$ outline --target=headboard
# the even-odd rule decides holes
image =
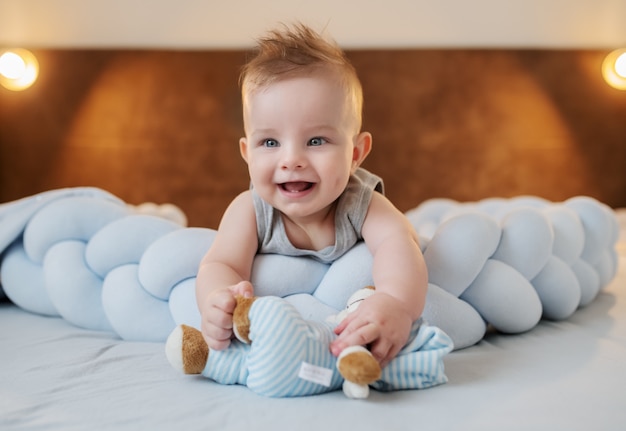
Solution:
[[[443,197],[466,201],[489,197],[533,194],[555,201],[582,194],[592,196],[614,207],[626,206],[626,93],[609,88],[602,80],[600,69],[606,50],[412,49],[408,50],[348,50],[363,83],[365,96],[364,128],[374,135],[374,149],[364,165],[384,178],[388,197],[404,212],[428,198]],[[34,50],[41,68],[39,81],[29,90],[14,93],[0,87],[0,203],[50,189],[75,186],[95,186],[108,190],[131,204],[149,201],[175,203],[186,212],[191,226],[216,227],[229,201],[248,186],[247,170],[238,153],[238,138],[243,135],[237,74],[247,55],[243,50]]]

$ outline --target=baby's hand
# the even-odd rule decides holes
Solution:
[[[369,346],[371,353],[379,362],[381,367],[385,367],[398,353],[407,342],[412,324],[412,317],[401,301],[387,294],[377,291],[375,294],[365,299],[355,311],[349,314],[335,329],[338,338],[331,343],[331,351],[336,357],[345,348],[354,345]]]
[[[247,297],[252,296],[253,290],[251,283],[247,281],[242,281],[236,285],[222,288],[218,288],[210,292],[206,297],[204,303],[200,305],[201,321],[201,331],[209,347],[214,350],[222,350],[228,347],[233,334],[233,312],[236,305],[235,295],[241,295]]]

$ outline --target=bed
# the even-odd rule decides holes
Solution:
[[[200,377],[182,376],[172,369],[165,358],[163,343],[123,341],[108,333],[79,328],[60,318],[45,317],[27,312],[5,301],[0,308],[2,411],[0,422],[2,429],[149,429],[266,429],[341,430],[355,426],[361,429],[412,429],[417,426],[433,429],[521,429],[616,430],[622,428],[625,420],[623,389],[626,378],[626,293],[626,212],[620,211],[621,235],[619,244],[619,272],[609,286],[590,304],[565,321],[543,321],[528,333],[513,335],[490,333],[475,346],[453,352],[444,359],[449,383],[422,391],[405,391],[394,393],[372,393],[367,400],[348,400],[340,391],[313,397],[282,399],[261,397],[241,386],[221,386]]]
[[[423,220],[414,211],[421,202],[444,204],[486,201],[489,208],[493,197],[541,197],[533,203],[563,202],[575,196],[591,196],[616,223],[609,240],[614,270],[606,270],[606,285],[584,305],[553,318],[526,313],[524,307],[509,306],[527,323],[512,326],[465,320],[464,314],[430,312],[430,317],[454,331],[453,338],[465,341],[443,359],[449,383],[425,390],[384,393],[372,391],[367,400],[349,400],[339,391],[311,397],[278,399],[259,396],[242,386],[222,386],[200,377],[179,375],[165,358],[163,337],[173,322],[149,317],[162,314],[163,303],[150,303],[149,310],[116,310],[113,327],[101,327],[88,303],[80,300],[56,317],[33,287],[41,274],[31,266],[23,267],[15,280],[5,274],[1,283],[14,286],[0,304],[0,429],[227,429],[416,429],[622,429],[626,420],[623,392],[626,377],[626,214],[624,165],[626,149],[623,145],[625,103],[623,95],[611,92],[589,74],[605,53],[600,51],[486,51],[410,50],[406,51],[354,51],[349,54],[362,75],[367,99],[365,119],[380,143],[367,165],[385,178],[390,198],[421,227]],[[204,248],[227,202],[248,183],[235,145],[241,127],[235,72],[245,56],[241,52],[99,51],[40,50],[39,61],[53,71],[33,93],[16,94],[0,93],[0,190],[3,203],[25,199],[23,209],[51,191],[80,199],[96,196],[107,205],[69,211],[80,216],[66,225],[49,225],[51,217],[40,217],[39,233],[59,233],[99,218],[120,217],[130,211],[138,218],[157,213],[160,229],[193,233]],[[8,234],[0,228],[2,268],[16,268],[18,252],[5,248],[29,238],[16,221]],[[188,295],[194,260],[189,258],[181,280]],[[69,76],[54,72],[57,64],[74,65]],[[190,70],[196,71],[173,86],[172,79]],[[21,216],[30,221],[33,214],[25,209]],[[397,86],[382,85],[395,78]],[[61,211],[56,220],[68,220]],[[170,222],[187,226],[178,230]],[[593,96],[596,104],[584,103]],[[0,218],[4,230],[8,219]]]

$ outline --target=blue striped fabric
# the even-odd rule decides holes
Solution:
[[[249,313],[251,324],[250,334],[251,346],[235,340],[227,350],[211,351],[203,375],[223,384],[237,384],[246,385],[256,393],[271,397],[290,397],[312,395],[340,389],[343,379],[336,369],[336,358],[329,352],[329,344],[335,336],[329,323],[304,320],[296,309],[283,299],[275,297],[261,297],[254,302]],[[412,330],[411,340],[398,356],[383,371],[381,380],[372,385],[376,389],[388,391],[398,389],[424,388],[447,382],[444,372],[442,357],[452,349],[452,343],[448,336],[437,328],[421,325],[417,321]],[[300,378],[300,368],[304,362],[325,369],[330,375],[329,386]]]
[[[220,351],[210,350],[208,360],[202,375],[222,384],[238,384],[245,385],[248,377],[247,359],[251,346],[243,343],[237,340],[233,340],[228,348]]]
[[[411,389],[423,389],[448,382],[444,370],[443,357],[453,349],[453,343],[447,334],[440,329],[418,321],[413,326],[409,342],[401,351],[382,371],[381,379],[370,386],[378,390],[385,391]]]
[[[249,358],[250,375],[247,386],[258,393],[272,397],[298,396],[321,393],[341,387],[342,378],[335,368],[336,360],[329,351],[329,344],[333,337],[332,326],[321,322],[305,321],[296,309],[285,301],[278,298],[269,298],[265,301],[255,301],[250,313],[251,322],[256,322],[252,325],[250,334],[254,346]],[[329,387],[298,378],[301,363],[303,362],[331,370],[333,376]]]

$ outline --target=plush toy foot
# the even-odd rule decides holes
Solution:
[[[209,352],[209,348],[200,331],[192,327],[183,324],[176,327],[168,337],[165,348],[167,358],[171,365],[176,369],[186,374],[200,374],[204,369],[208,360]],[[233,331],[236,337],[244,343],[250,344],[249,334],[250,328],[250,321],[248,315],[251,306],[256,297],[248,297],[236,296],[237,304],[233,314]]]
[[[249,312],[253,302],[256,300],[256,297],[249,297],[237,296],[236,298],[237,304],[233,313],[233,331],[236,338],[247,345],[251,343],[249,336],[250,327]]]
[[[351,398],[367,398],[369,392],[368,385],[381,378],[381,370],[380,365],[369,351],[365,348],[361,346],[352,346],[343,350],[339,356],[337,362],[337,368],[345,380],[343,387],[344,393]]]
[[[369,385],[361,385],[351,382],[347,380],[344,380],[342,387],[343,392],[345,396],[351,399],[364,399],[368,398],[369,394]]]
[[[200,374],[205,367],[208,359],[209,351],[208,346],[200,331],[192,327],[185,325],[178,325],[167,338],[165,350],[167,358],[171,365],[177,370],[186,374]]]

